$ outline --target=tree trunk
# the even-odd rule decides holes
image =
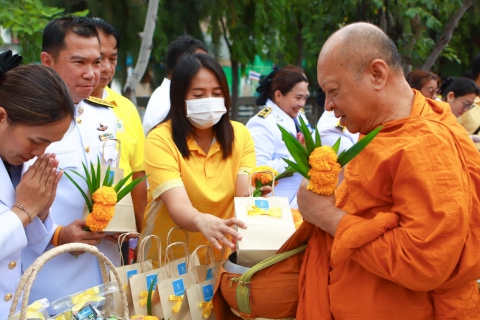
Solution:
[[[457,27],[459,21],[468,8],[473,4],[474,0],[464,0],[461,7],[457,10],[451,18],[446,25],[443,33],[440,37],[433,50],[421,68],[422,70],[429,71],[432,67],[442,51],[448,44],[451,41],[454,29]]]
[[[238,91],[239,83],[239,71],[238,73],[239,63],[235,59],[231,58],[232,78],[232,83],[231,104],[231,119],[237,121],[238,119],[238,103],[239,89]]]
[[[159,4],[159,0],[149,0],[148,8],[146,16],[144,30],[142,34],[142,40],[137,62],[134,70],[127,80],[123,89],[124,96],[131,100],[136,107],[137,105],[135,89],[140,82],[147,68],[151,53],[153,37],[154,34]]]

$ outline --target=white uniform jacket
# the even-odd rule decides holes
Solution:
[[[347,128],[343,127],[339,124],[339,119],[335,117],[334,113],[330,111],[324,111],[319,120],[317,124],[317,130],[319,130],[320,137],[322,142],[322,145],[333,146],[338,139],[341,138],[340,143],[339,149],[339,153],[349,148],[358,141],[358,133],[354,134],[350,133]]]
[[[29,226],[26,232],[21,221],[18,217],[11,209],[16,199],[14,187],[2,161],[0,161],[0,224],[1,228],[0,237],[0,319],[7,319],[13,296],[15,293],[21,274],[21,250],[28,245],[33,245],[41,241],[47,235],[52,234],[53,222],[50,216],[45,220],[45,225],[37,217]]]
[[[282,138],[280,129],[276,125],[280,125],[296,137],[297,133],[294,120],[281,109],[272,101],[268,99],[266,104],[266,108],[271,108],[271,111],[266,116],[262,116],[265,112],[261,112],[249,120],[246,125],[250,132],[254,141],[255,147],[257,166],[264,165],[270,166],[280,173],[284,171],[287,166],[286,162],[281,158],[285,158],[294,161],[289,152]],[[291,177],[280,180],[274,191],[274,196],[288,197],[291,208],[297,208],[296,199],[296,195],[303,176],[296,173]],[[304,114],[300,113],[297,118],[301,117],[308,125],[308,121]]]
[[[86,182],[69,170],[74,170],[85,176],[82,163],[97,163],[97,157],[103,157],[102,153],[104,141],[100,139],[106,135],[115,136],[116,117],[112,109],[104,106],[94,106],[82,101],[76,107],[76,123],[69,130],[61,141],[53,143],[47,148],[46,153],[55,153],[59,163],[59,167],[69,173],[83,189],[88,194]],[[97,258],[90,254],[86,253],[76,257],[70,254],[64,254],[53,259],[44,266],[37,276],[30,294],[30,303],[42,298],[47,298],[52,302],[60,298],[103,283]],[[65,226],[77,219],[82,219],[85,202],[83,197],[70,180],[63,176],[59,182],[55,199],[50,211],[55,224]],[[23,250],[24,269],[32,264],[39,255],[52,248],[50,236],[35,246],[28,247]],[[106,255],[115,265],[119,266],[119,254],[116,243],[103,239],[97,246],[100,252]],[[107,164],[113,164],[117,152],[113,148],[114,143],[110,141],[110,147],[106,148]]]
[[[171,81],[165,77],[162,83],[152,94],[149,100],[144,114],[143,121],[143,128],[146,137],[151,129],[152,129],[166,118],[170,109],[170,85]]]

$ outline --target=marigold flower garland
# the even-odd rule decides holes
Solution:
[[[312,137],[308,128],[302,118],[300,118],[300,129],[305,138],[305,147],[294,137],[289,132],[279,125],[278,126],[281,131],[283,139],[287,147],[295,162],[285,158],[282,159],[289,165],[288,170],[299,173],[310,181],[307,189],[322,195],[329,195],[333,194],[338,183],[338,175],[342,168],[344,166],[357,155],[369,144],[383,127],[376,128],[360,140],[349,149],[344,151],[337,156],[338,151],[340,144],[340,137],[333,146],[322,146],[318,129],[315,130],[315,141]]]
[[[75,185],[84,198],[90,214],[86,218],[87,230],[96,232],[105,230],[115,213],[115,205],[125,196],[130,193],[135,186],[147,177],[138,178],[125,185],[132,175],[131,173],[121,180],[113,187],[113,178],[110,174],[110,165],[106,171],[102,183],[100,159],[97,158],[97,163],[96,167],[90,162],[90,172],[85,164],[83,165],[85,177],[73,170],[71,171],[86,181],[91,199],[68,173],[64,172],[65,176]]]
[[[268,166],[258,166],[251,171],[251,178],[250,180],[251,186],[255,187],[255,190],[253,192],[253,197],[262,197],[262,192],[260,189],[264,186],[272,186],[273,179],[275,179],[275,187],[279,182],[279,180],[289,177],[293,176],[293,171],[287,170],[279,174],[278,171]]]

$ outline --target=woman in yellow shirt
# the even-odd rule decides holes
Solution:
[[[249,132],[243,124],[229,120],[230,98],[226,77],[221,67],[215,59],[205,54],[186,55],[181,57],[172,75],[170,92],[171,110],[166,120],[151,131],[145,142],[145,168],[153,201],[144,221],[143,234],[154,234],[159,236],[165,249],[167,232],[174,226],[180,226],[189,232],[189,251],[192,252],[198,245],[211,243],[219,249],[224,243],[233,249],[234,245],[226,235],[240,240],[240,236],[231,226],[245,227],[244,223],[233,217],[233,200],[235,196],[245,196],[248,192],[248,172],[255,167],[255,159],[254,144]],[[150,249],[149,257],[156,261],[156,250]]]

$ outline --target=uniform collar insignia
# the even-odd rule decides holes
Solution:
[[[113,104],[107,101],[96,97],[91,96],[83,101],[85,101],[87,103],[94,106],[100,106],[112,108],[113,106]]]

